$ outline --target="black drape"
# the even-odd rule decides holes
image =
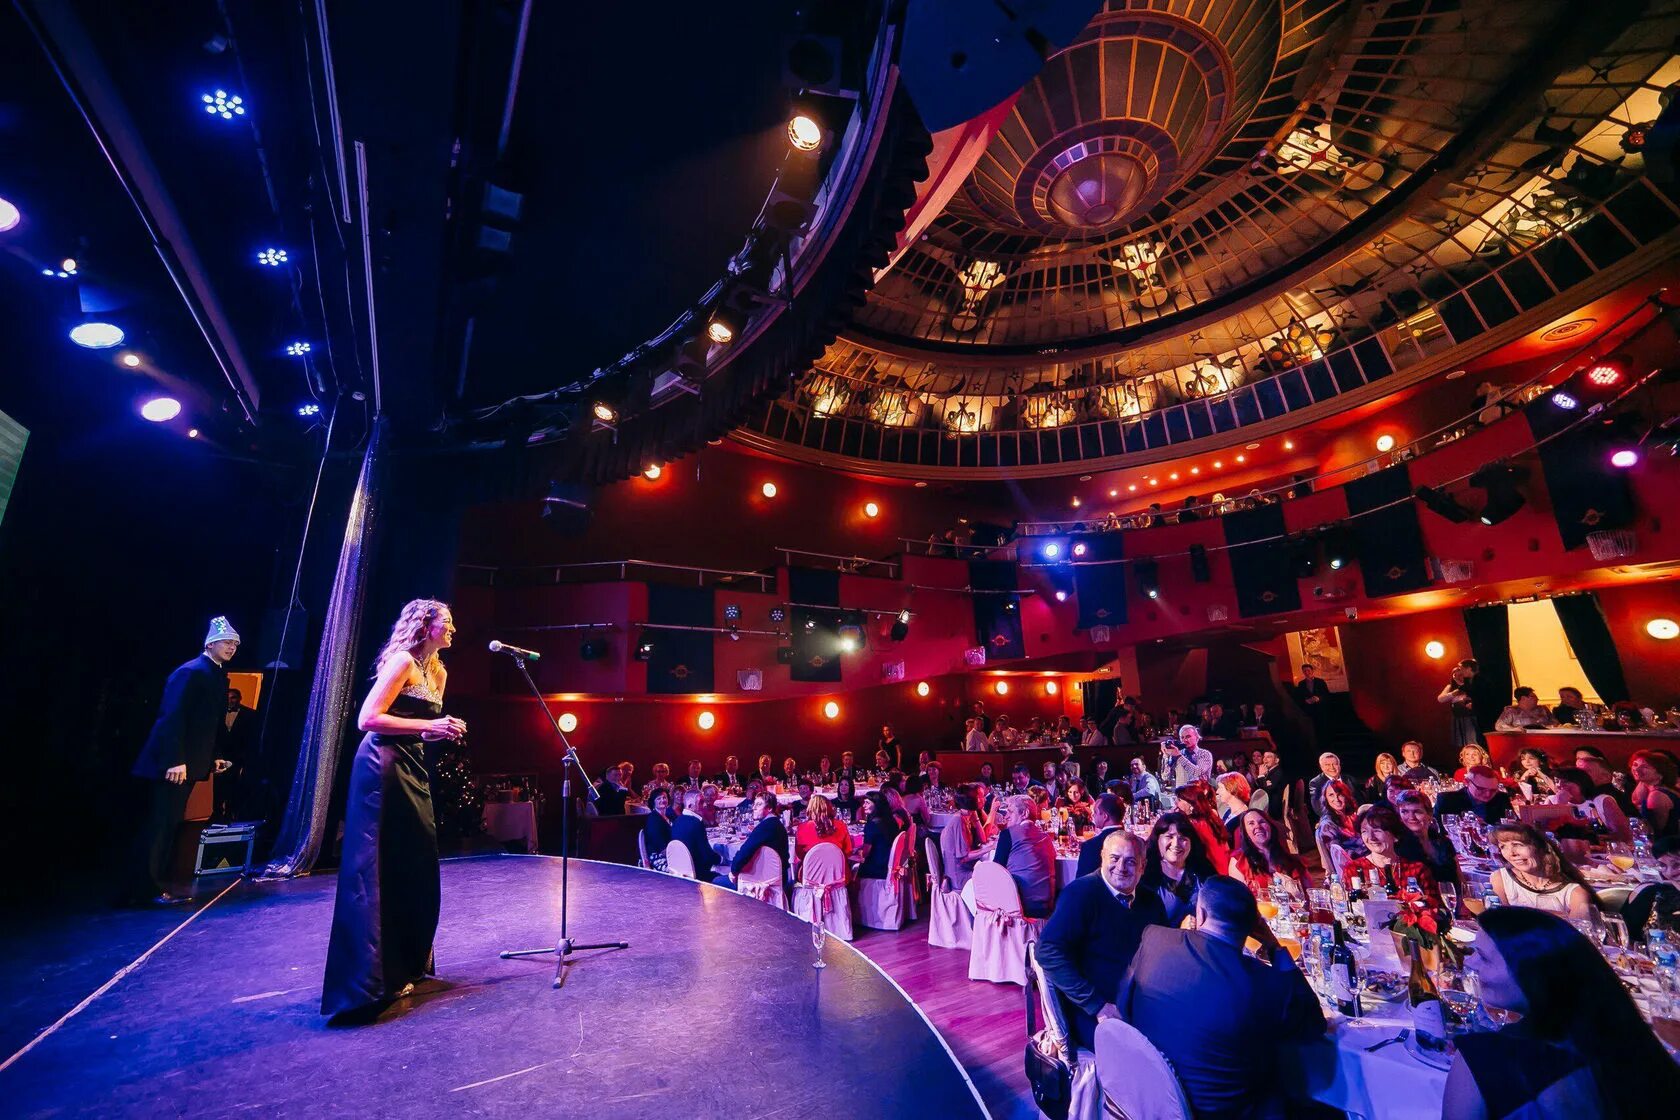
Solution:
[[[1508,608],[1503,604],[1465,608],[1463,613],[1473,656],[1478,663],[1479,669],[1470,691],[1478,727],[1484,733],[1491,730],[1501,710],[1510,703],[1513,686],[1513,673],[1510,653]]]
[[[1596,594],[1587,593],[1553,598],[1552,603],[1565,635],[1591,686],[1605,704],[1631,699],[1617,649]]]
[[[708,631],[650,629],[646,635],[654,643],[647,670],[647,689],[649,693],[664,694],[710,693],[714,691],[714,634]],[[714,622],[714,589],[651,584],[647,588],[649,596],[648,622],[679,626],[711,627]]]
[[[1430,582],[1426,552],[1407,466],[1403,463],[1348,482],[1344,488],[1350,514],[1354,544],[1366,594],[1372,598],[1414,591],[1427,587]]]
[[[1299,610],[1301,606],[1299,587],[1290,557],[1282,505],[1272,504],[1225,515],[1221,519],[1229,552],[1239,611],[1243,618]]]
[[[1120,563],[1092,563],[1096,561],[1118,561],[1124,556],[1123,535],[1117,531],[1074,538],[1086,546],[1085,563],[1075,565],[1074,578],[1078,617],[1077,628],[1083,630],[1098,626],[1124,625],[1128,619],[1126,592],[1125,565]]]
[[[1616,529],[1633,524],[1636,514],[1628,472],[1611,466],[1609,459],[1616,446],[1612,434],[1599,424],[1585,424],[1540,446],[1539,456],[1553,512],[1566,550],[1580,548],[1593,531]],[[1575,419],[1575,414],[1556,407],[1545,394],[1527,406],[1526,415],[1535,436],[1544,438]]]
[[[840,606],[840,572],[832,570],[790,566],[787,570],[788,598],[791,603],[815,606]]]
[[[1103,679],[1099,678],[1080,682],[1083,715],[1091,718],[1100,726],[1114,710],[1118,701],[1122,682],[1112,679]]]
[[[843,620],[843,611],[796,606],[790,608],[792,660],[790,664],[790,677],[793,681],[827,683],[839,683],[842,678],[841,650],[839,628]]]
[[[988,660],[1004,660],[1024,657],[1025,653],[1019,607],[1019,596],[1014,594],[977,594],[972,597],[978,642],[986,648]],[[1012,591],[1019,586],[1017,568],[1013,561],[976,561],[969,562],[971,587],[977,591]]]

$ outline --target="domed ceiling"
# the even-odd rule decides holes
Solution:
[[[1674,254],[1680,215],[1671,190],[1643,176],[1645,129],[1680,90],[1680,0],[1649,4],[1633,19],[1628,6],[1492,0],[1109,0],[1088,27],[1013,98],[955,196],[879,279],[867,302],[809,373],[737,432],[738,439],[780,454],[906,476],[1069,473],[1118,456],[1147,462],[1293,425],[1410,384],[1547,321]]]

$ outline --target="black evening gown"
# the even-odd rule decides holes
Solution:
[[[323,988],[322,1013],[329,1016],[354,1011],[393,999],[404,986],[433,972],[432,949],[439,916],[440,880],[436,829],[421,737],[372,733],[364,737],[354,759],[347,798],[343,850]],[[418,685],[401,690],[387,713],[403,718],[436,719],[442,714],[441,698]]]

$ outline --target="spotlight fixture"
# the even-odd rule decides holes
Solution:
[[[208,114],[230,120],[237,116],[243,116],[246,112],[242,97],[236,94],[231,94],[221,89],[217,89],[211,93],[201,94],[201,103]]]
[[[192,428],[188,430],[187,435],[189,439],[196,439],[200,437],[200,431],[196,428]]]
[[[1087,544],[1083,542],[1079,542],[1072,546],[1072,554],[1075,558],[1079,558],[1083,557],[1087,554],[1088,548]]]
[[[1646,625],[1646,631],[1650,637],[1665,641],[1673,639],[1680,635],[1680,623],[1668,618],[1657,618],[1649,621]]]
[[[312,350],[312,345],[307,341],[293,341],[285,347],[285,351],[289,356],[300,357],[309,354]]]
[[[864,504],[863,511],[865,516],[872,519],[878,517],[880,510],[880,506],[875,502],[871,501]]]
[[[0,233],[7,232],[17,227],[21,221],[21,212],[17,206],[4,198],[0,198]]]
[[[772,623],[780,623],[786,620],[786,612],[784,608],[780,607],[774,607],[770,609],[768,617]]]
[[[604,639],[596,638],[585,639],[580,645],[579,650],[580,659],[584,661],[595,661],[604,658],[607,652],[607,643]]]
[[[807,112],[801,111],[795,113],[789,121],[787,130],[790,144],[797,150],[803,152],[813,152],[822,146],[825,131],[820,122]]]
[[[1047,559],[1055,560],[1059,558],[1061,550],[1060,544],[1056,542],[1049,542],[1042,547],[1042,555]]]
[[[1528,478],[1528,470],[1501,463],[1495,463],[1479,470],[1469,478],[1470,484],[1485,491],[1488,497],[1478,518],[1483,525],[1494,526],[1509,518],[1526,504],[1526,498],[1517,485]]]
[[[595,422],[610,427],[616,425],[618,418],[618,411],[604,401],[597,401],[592,404],[592,414]]]
[[[1553,406],[1566,411],[1572,411],[1579,407],[1579,400],[1567,392],[1560,390],[1551,394],[1550,399]]]
[[[142,360],[139,355],[130,352],[120,355],[118,360],[120,364],[130,369],[137,368],[142,364]]]
[[[1445,647],[1442,642],[1433,640],[1426,643],[1424,650],[1426,656],[1433,660],[1441,660],[1445,655]]]
[[[281,248],[270,247],[257,251],[256,256],[257,263],[262,266],[269,267],[277,267],[287,262],[289,258],[288,252]]]
[[[1377,438],[1375,446],[1379,453],[1386,453],[1392,450],[1395,445],[1395,439],[1393,435],[1385,433],[1381,435]]]
[[[1472,515],[1470,511],[1455,499],[1439,488],[1427,486],[1418,486],[1414,495],[1431,511],[1454,523],[1467,523]]]
[[[768,499],[772,499],[776,497],[778,492],[778,488],[776,484],[772,482],[765,482],[761,487],[761,493],[764,498]]]
[[[1081,505],[1081,499],[1076,496],[1071,499],[1071,504],[1072,508],[1079,508]]]
[[[1117,499],[1119,495],[1118,489],[1110,489],[1109,494],[1110,499]]]
[[[298,416],[303,417],[311,417],[319,415],[321,411],[321,407],[318,403],[312,402],[299,405],[296,411]]]
[[[811,632],[815,630],[817,626],[816,620],[808,617],[804,622],[804,628],[807,632]]]
[[[711,730],[715,725],[715,716],[713,712],[706,710],[699,713],[697,719],[697,725],[700,730],[707,731]]]
[[[1610,457],[1610,464],[1614,467],[1625,470],[1637,465],[1640,458],[1638,450],[1632,447],[1622,447],[1613,451]]]
[[[42,275],[52,278],[69,279],[78,275],[78,264],[74,258],[65,258],[55,267],[50,266],[41,268]]]
[[[706,328],[707,337],[716,345],[728,345],[738,337],[746,324],[745,316],[740,312],[732,308],[721,306],[713,311]]]
[[[140,408],[140,413],[143,418],[154,423],[166,422],[177,417],[181,411],[181,405],[178,400],[168,397],[158,397],[145,401]]]
[[[729,640],[733,642],[737,642],[741,640],[741,636],[739,630],[739,625],[732,623],[726,629]]]
[[[911,615],[909,609],[901,609],[890,628],[889,635],[894,642],[904,641],[908,634]]]
[[[108,349],[122,344],[126,336],[121,328],[113,324],[101,321],[91,321],[78,324],[69,331],[69,338],[78,345],[90,349]]]
[[[1348,534],[1339,529],[1331,529],[1324,533],[1323,538],[1325,557],[1332,571],[1341,571],[1353,558],[1352,543]]]
[[[1286,451],[1291,451],[1295,449],[1294,441],[1286,439],[1283,443],[1283,449]]]
[[[1129,484],[1127,489],[1129,493],[1133,493],[1137,492],[1138,487],[1135,483],[1133,484]]]
[[[569,734],[575,731],[578,725],[578,718],[575,713],[565,712],[559,716],[558,723],[562,732]]]
[[[736,622],[740,620],[741,616],[741,606],[737,603],[728,603],[724,605],[723,614],[725,621],[732,622]]]
[[[1142,594],[1149,599],[1158,599],[1160,593],[1158,571],[1158,563],[1151,559],[1144,559],[1133,562],[1133,573]]]
[[[657,464],[651,464],[646,467],[642,473],[645,478],[651,481],[657,481],[662,475],[662,467]]]
[[[827,719],[832,720],[837,719],[840,714],[840,707],[836,702],[831,700],[825,703],[823,707],[823,714]]]
[[[1239,454],[1235,456],[1235,461],[1240,464],[1245,463],[1246,461],[1246,456],[1243,454]]]
[[[654,642],[644,633],[638,640],[634,653],[634,659],[641,662],[650,662],[654,649]]]
[[[919,697],[927,697],[931,690],[927,681],[921,681],[916,686],[916,692]]]
[[[840,649],[844,652],[856,652],[859,647],[857,639],[849,635],[840,638]]]
[[[1059,588],[1054,591],[1054,596],[1057,602],[1066,602],[1068,598],[1068,593],[1065,589]]]
[[[1594,363],[1586,369],[1585,377],[1588,383],[1599,388],[1612,388],[1623,380],[1625,373],[1622,362],[1615,358],[1608,358]]]

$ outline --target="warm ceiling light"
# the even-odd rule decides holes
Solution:
[[[1118,489],[1110,489],[1109,493],[1109,497],[1112,499],[1118,498],[1119,494]]]
[[[1131,493],[1135,493],[1138,488],[1136,484],[1129,484],[1127,490]]]
[[[714,713],[708,709],[699,713],[697,720],[697,724],[700,729],[704,731],[710,731],[714,726],[716,721]]]
[[[1242,454],[1235,455],[1235,461],[1240,464],[1246,462],[1246,456]]]
[[[1173,472],[1169,474],[1169,479],[1173,481],[1178,481],[1180,477],[1179,472]]]
[[[794,115],[788,122],[788,133],[789,141],[795,149],[805,152],[814,151],[822,145],[823,131],[821,124],[808,114],[802,112]]]
[[[1216,469],[1223,469],[1223,460],[1215,460],[1212,465]]]
[[[1007,680],[998,680],[994,686],[995,692],[999,695],[1006,695],[1010,689]]]
[[[196,439],[200,437],[200,431],[196,427],[188,430],[187,436],[191,439]]]
[[[1680,623],[1668,618],[1657,618],[1649,621],[1646,625],[1646,631],[1653,638],[1660,640],[1671,640],[1680,635]]]
[[[919,697],[927,697],[931,690],[928,682],[924,681],[916,684],[916,692]]]
[[[616,423],[618,415],[615,409],[605,402],[596,401],[592,407],[592,412],[595,419],[606,424]]]
[[[1610,458],[1611,465],[1619,469],[1628,469],[1636,465],[1639,461],[1639,454],[1637,450],[1624,447],[1613,452]]]
[[[765,482],[761,488],[762,496],[768,499],[777,497],[778,489],[775,483],[771,482]]]
[[[1294,450],[1295,446],[1294,442],[1291,440],[1285,440],[1283,444],[1284,450],[1289,451]]]
[[[1045,682],[1044,687],[1046,694],[1053,696],[1058,694],[1060,688],[1055,680],[1049,680]]]
[[[21,221],[21,213],[17,206],[4,198],[0,198],[0,232],[6,232],[16,227]]]
[[[1151,478],[1147,479],[1148,485],[1153,487],[1159,485],[1158,478]]]
[[[1424,651],[1429,658],[1436,660],[1442,659],[1445,655],[1446,650],[1444,644],[1439,641],[1430,641],[1425,644]]]
[[[1252,451],[1260,449],[1260,445],[1257,441],[1246,445],[1246,450]]]
[[[1193,467],[1189,469],[1191,475],[1200,475],[1199,467]]]
[[[578,718],[576,714],[571,712],[564,712],[559,716],[558,723],[562,731],[569,734],[575,731],[578,726]]]
[[[80,323],[69,331],[69,338],[78,345],[90,349],[105,349],[119,345],[125,340],[125,335],[121,328],[113,324],[99,321]]]
[[[660,479],[662,472],[662,467],[657,464],[651,464],[643,472],[644,477],[651,481]]]
[[[864,503],[863,511],[866,517],[871,518],[877,518],[880,512],[880,507],[876,502],[872,501]]]
[[[745,316],[732,308],[721,306],[714,311],[707,324],[706,333],[709,340],[717,345],[727,345],[739,335],[746,325]]]
[[[1395,439],[1393,435],[1384,433],[1377,438],[1375,446],[1379,453],[1386,453],[1392,450],[1395,445]]]
[[[181,413],[181,405],[178,400],[168,397],[158,397],[147,401],[140,407],[140,413],[144,419],[153,422],[166,422],[173,419]]]
[[[139,355],[132,353],[124,353],[119,358],[119,362],[124,366],[128,368],[137,368],[143,363]]]
[[[1081,504],[1081,499],[1076,496],[1071,499],[1071,504],[1073,508],[1078,508]]]
[[[823,713],[826,718],[832,720],[838,718],[840,711],[840,707],[836,702],[831,700],[825,703],[823,709]]]

